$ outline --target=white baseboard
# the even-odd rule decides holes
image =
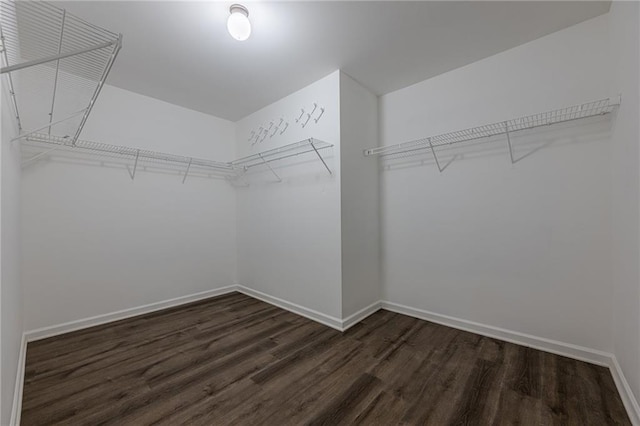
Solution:
[[[636,426],[640,426],[640,405],[624,375],[615,355],[612,355],[610,361],[610,370],[619,393],[629,416],[632,424]]]
[[[341,319],[304,307],[298,304],[284,300],[280,298],[240,285],[238,285],[236,290],[241,293],[289,311],[325,325],[340,331],[343,331]]]
[[[26,359],[27,339],[26,334],[23,332],[21,343],[16,375],[16,379],[14,389],[13,401],[12,405],[10,423],[11,426],[18,426],[20,422],[22,403],[22,398],[24,383]]]
[[[567,343],[483,324],[423,310],[391,302],[384,301],[381,308],[394,312],[399,313],[458,329],[540,350],[607,367],[610,365],[611,354],[609,353]]]
[[[367,317],[371,315],[381,309],[382,305],[382,301],[377,301],[366,307],[347,317],[342,320],[342,324],[341,331],[345,331],[351,327],[355,325]]]
[[[345,331],[380,309],[383,309],[481,335],[604,366],[609,367],[632,424],[640,426],[640,407],[627,381],[615,356],[609,353],[571,344],[470,321],[386,301],[376,302],[343,319],[331,316],[241,285],[229,286],[124,310],[29,331],[23,334],[12,408],[11,425],[19,426],[24,379],[27,343],[34,341],[94,326],[124,319],[172,307],[236,291],[315,321],[340,331]]]
[[[99,325],[132,317],[180,305],[237,291],[236,285],[234,285],[224,287],[153,303],[133,308],[127,309],[83,319],[68,322],[27,331],[25,334],[28,342],[39,340],[50,337]]]

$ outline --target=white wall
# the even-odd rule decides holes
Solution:
[[[514,139],[517,158],[534,151],[512,166],[504,137],[461,152],[467,157],[453,161],[443,173],[439,173],[429,155],[424,165],[400,164],[382,172],[383,279],[385,300],[440,314],[595,349],[611,349],[611,235],[609,198],[611,178],[609,123],[597,120],[588,124],[572,125],[556,130],[539,130]],[[611,96],[607,80],[611,70],[608,52],[608,16],[602,16],[404,89],[380,97],[381,144],[387,145]],[[440,152],[444,165],[453,151]]]
[[[75,164],[54,158],[23,169],[22,193],[23,197],[23,262],[22,269],[25,297],[25,323],[27,331],[197,293],[233,284],[236,280],[235,190],[224,180],[190,177],[182,184],[182,176],[138,171],[133,182],[125,169]],[[234,155],[235,128],[234,123],[106,85],[82,133],[82,139],[156,150],[175,154],[229,161]]]
[[[276,102],[237,122],[237,154],[242,156],[296,142],[312,137],[334,144],[333,148],[322,151],[334,175],[329,175],[313,152],[272,164],[284,182],[277,183],[266,167],[254,169],[245,177],[250,186],[238,189],[238,284],[317,312],[331,319],[341,318],[341,239],[340,208],[340,117],[339,80],[340,72],[336,72]],[[290,125],[282,135],[268,136],[261,142],[254,144],[247,139],[262,126],[269,127],[271,120],[278,124],[281,117]],[[311,111],[314,103],[319,105],[313,116],[318,117],[321,106],[326,110],[317,124],[312,118],[304,129],[295,119],[300,116],[301,108]]]
[[[20,353],[23,328],[23,297],[20,282],[20,168],[21,157],[18,144],[10,141],[18,132],[4,78],[3,77],[2,98],[2,128],[0,144],[0,289],[0,365],[0,424],[5,425],[9,424],[14,394],[14,388]]]
[[[640,398],[640,272],[639,268],[640,248],[640,127],[639,89],[640,69],[639,65],[640,59],[640,5],[636,2],[613,2],[608,18],[610,23],[612,60],[610,68],[613,75],[612,89],[623,94],[623,102],[618,112],[612,140],[613,152],[612,156],[613,184],[612,188],[613,250],[613,351],[636,398]]]
[[[378,144],[378,101],[377,97],[349,76],[342,72],[340,76],[341,188],[342,254],[342,314],[345,318],[374,303],[381,299],[380,269],[379,172],[376,162],[363,156],[363,150]]]

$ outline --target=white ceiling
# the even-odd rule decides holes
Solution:
[[[74,1],[56,3],[82,18],[123,35],[123,47],[108,79],[109,84],[199,111],[235,121],[311,83],[337,69],[343,70],[378,95],[393,91],[524,43],[607,12],[611,2],[574,1],[560,2],[397,2],[326,2],[242,2],[249,8],[253,31],[251,38],[243,43],[235,40],[225,31],[230,2],[102,1]]]

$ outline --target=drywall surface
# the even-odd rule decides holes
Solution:
[[[639,48],[640,5],[636,2],[613,2],[609,15],[610,23],[612,62],[610,68],[614,76],[612,91],[622,93],[623,102],[618,112],[612,138],[612,168],[613,172],[612,201],[613,247],[613,351],[634,394],[636,399],[640,398],[640,275],[638,258],[640,258],[640,174],[640,126],[639,122],[640,112],[639,105],[640,89]]]
[[[10,140],[18,134],[18,131],[7,88],[3,85],[7,82],[3,78],[1,121],[2,131],[0,143],[0,282],[0,356],[1,360],[0,379],[0,424],[9,425],[12,408],[16,375],[20,354],[23,329],[23,298],[20,280],[20,169],[21,160],[19,145]]]
[[[600,119],[513,135],[516,164],[511,164],[505,137],[461,149],[439,149],[441,166],[445,167],[455,153],[459,156],[440,174],[430,153],[414,162],[399,160],[381,172],[384,300],[448,316],[595,349],[611,350],[611,208],[609,204],[611,180],[610,121]],[[387,145],[609,97],[608,17],[602,16],[380,98],[381,143]]]
[[[160,174],[138,168],[134,181],[123,167],[110,167],[106,164],[80,163],[57,157],[54,152],[52,159],[33,163],[23,170],[23,278],[25,293],[26,329],[31,330],[73,321],[197,293],[233,284],[236,280],[235,189],[225,180],[189,176],[184,183],[182,174]],[[175,154],[221,160],[231,159],[234,154],[235,127],[233,123],[106,85],[82,134],[83,139],[113,144],[152,149]]]
[[[378,98],[342,71],[340,77],[340,97],[341,205],[342,235],[342,313],[345,318],[372,304],[381,300],[380,269],[379,173],[377,163],[363,156],[363,150],[378,143]]]
[[[341,234],[340,211],[340,130],[339,71],[330,75],[276,102],[237,122],[237,156],[245,156],[313,137],[331,143],[334,147],[320,151],[332,172],[331,176],[313,152],[272,163],[272,167],[283,181],[279,182],[266,166],[252,168],[244,179],[250,186],[238,188],[238,274],[239,284],[319,313],[332,319],[341,318]],[[255,139],[262,126],[267,132]]]

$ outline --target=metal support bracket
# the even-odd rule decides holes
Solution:
[[[59,72],[60,60],[59,58],[56,62],[56,68],[54,80],[52,100],[51,107],[49,115],[49,123],[53,122],[53,115],[54,111],[57,88]],[[64,34],[65,25],[66,17],[66,9],[63,9],[61,21],[61,27],[58,46],[58,54],[61,54]],[[51,126],[48,129],[48,134],[51,135]]]
[[[444,170],[444,168],[441,168],[439,161],[434,148],[432,144],[431,138],[428,138],[429,145],[431,149],[436,163],[440,173],[441,172]]]
[[[108,45],[115,44],[113,50],[104,71],[100,81],[98,84],[87,109],[86,110],[83,116],[79,126],[74,136],[72,142],[72,144],[74,147],[82,131],[88,117],[101,90],[112,67],[117,55],[120,50],[122,46],[122,34],[120,34],[116,42],[112,42]]]
[[[83,108],[85,109],[80,110],[65,118],[48,124],[40,127],[36,129],[23,134],[19,135],[11,140],[12,142],[23,138],[27,137],[32,134],[40,131],[44,129],[52,127],[52,126],[68,120],[77,116],[87,111],[88,108]]]
[[[278,182],[282,182],[282,180],[279,175],[278,175],[264,158],[261,154],[258,154],[258,155],[263,162],[269,169],[274,175],[277,178]]]
[[[193,158],[190,158],[186,171],[183,178],[182,183],[184,184],[188,175],[192,162]]]
[[[316,148],[312,139],[310,139],[310,144],[313,149],[318,157],[325,167],[329,173],[331,176],[332,174],[332,172],[319,152]]]
[[[508,124],[505,120],[504,124],[505,128],[505,132],[508,144],[511,162],[513,164],[515,164],[516,160],[515,162],[514,155],[512,145],[510,138],[510,134]]]
[[[140,151],[139,148],[136,152],[136,154],[133,171],[132,170],[131,177],[134,181],[137,168],[139,157]]]
[[[22,131],[22,127],[18,109],[13,81],[11,74],[7,74],[9,89],[13,105],[15,115],[18,127],[18,131],[20,132]],[[2,44],[2,56],[5,63],[8,67],[9,62],[7,52],[4,35],[0,25],[0,41]]]

